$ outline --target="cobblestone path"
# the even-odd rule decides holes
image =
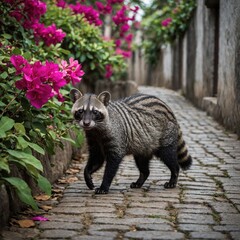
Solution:
[[[68,185],[59,204],[45,215],[50,221],[40,223],[36,229],[22,229],[20,234],[16,232],[13,239],[21,239],[20,235],[26,239],[26,231],[31,231],[32,239],[58,239],[87,240],[138,239],[240,239],[240,143],[236,135],[228,132],[204,112],[199,110],[194,107],[180,95],[170,90],[150,87],[140,87],[140,91],[158,96],[167,103],[174,111],[182,128],[190,152],[194,160],[192,168],[185,172],[181,171],[177,189],[164,189],[163,185],[170,176],[169,170],[158,159],[153,159],[151,163],[151,174],[142,189],[130,189],[130,183],[138,178],[138,171],[131,155],[124,160],[112,185],[108,195],[94,195],[92,191],[88,190],[84,182],[82,169],[77,176],[80,180]],[[94,175],[95,186],[101,185],[102,170]],[[5,232],[3,239],[11,239],[13,232]],[[79,165],[84,168],[84,162]]]

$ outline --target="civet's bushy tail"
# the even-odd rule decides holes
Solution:
[[[185,170],[189,169],[192,163],[192,158],[189,153],[188,150],[187,146],[183,138],[181,129],[179,127],[178,136],[178,141],[177,150],[178,162],[180,166],[183,170]]]

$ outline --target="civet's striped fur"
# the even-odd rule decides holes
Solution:
[[[106,165],[102,183],[100,187],[95,190],[96,193],[107,193],[113,179],[124,156],[128,154],[133,154],[137,166],[140,172],[139,179],[131,184],[131,188],[140,188],[149,176],[149,161],[154,155],[160,158],[167,166],[171,172],[171,177],[169,181],[165,183],[164,188],[172,188],[176,186],[179,172],[179,166],[183,169],[187,169],[191,166],[192,160],[182,136],[182,132],[172,111],[165,103],[156,97],[139,93],[119,101],[110,102],[110,93],[104,92],[97,96],[93,94],[88,94],[82,95],[77,89],[72,89],[71,94],[74,103],[72,110],[73,115],[85,132],[89,148],[89,158],[84,173],[85,180],[87,185],[90,189],[94,189],[94,185],[92,181],[91,175],[101,167],[106,160]]]

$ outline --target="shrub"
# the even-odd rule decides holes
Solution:
[[[173,42],[177,37],[182,35],[188,27],[188,23],[196,6],[196,0],[182,0],[180,1],[168,0],[163,7],[160,3],[161,8],[150,14],[144,17],[142,24],[145,32],[146,40],[143,45],[145,49],[145,54],[147,59],[149,63],[156,63],[162,45]]]
[[[88,85],[97,81],[104,79],[106,74],[106,66],[111,65],[114,73],[112,77],[112,80],[118,79],[119,75],[117,74],[120,72],[126,67],[122,56],[115,54],[115,45],[113,41],[105,41],[102,36],[101,29],[97,27],[93,24],[89,24],[89,23],[82,14],[73,14],[71,8],[60,8],[53,4],[50,4],[47,12],[44,16],[44,21],[47,26],[52,22],[55,22],[56,26],[64,31],[66,35],[61,46],[64,49],[68,51],[68,57],[72,57],[79,60],[82,64],[85,75],[83,78],[87,80]]]
[[[79,129],[75,132],[79,132],[76,141],[69,137],[69,130],[77,128],[72,123],[70,115],[71,104],[67,96],[69,91],[70,86],[66,86],[70,81],[74,83],[79,82],[83,73],[79,64],[71,59],[70,63],[58,60],[58,64],[53,62],[57,57],[66,58],[68,52],[60,47],[61,44],[46,46],[43,41],[36,45],[33,32],[25,29],[19,21],[9,15],[12,6],[0,1],[1,14],[0,45],[0,93],[1,97],[0,102],[0,185],[4,183],[8,185],[14,189],[21,200],[36,210],[37,206],[31,194],[31,190],[25,181],[17,177],[12,177],[12,165],[23,170],[35,180],[39,187],[48,194],[51,194],[51,186],[47,179],[42,176],[43,168],[41,163],[37,158],[33,156],[33,151],[42,154],[48,153],[53,155],[56,146],[63,147],[62,140],[64,139],[69,141],[76,145],[82,142],[83,136]],[[58,100],[62,100],[64,94],[66,97],[64,102]],[[65,89],[61,88],[65,85]]]

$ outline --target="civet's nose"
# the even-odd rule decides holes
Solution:
[[[84,127],[85,126],[86,127],[90,126],[90,121],[86,120],[83,122]]]

